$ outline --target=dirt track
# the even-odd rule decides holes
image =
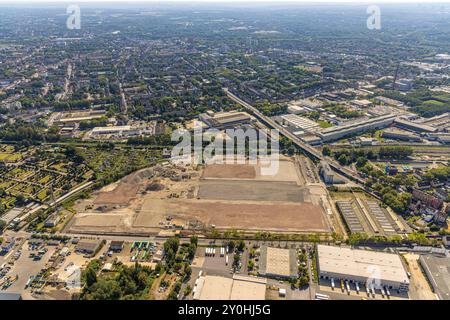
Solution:
[[[256,171],[254,166],[242,164],[226,165],[222,165],[214,164],[212,165],[208,165],[203,172],[202,178],[207,178],[230,179],[234,178],[241,179],[254,179],[256,176]]]
[[[134,227],[152,227],[158,219],[154,219],[163,211],[183,220],[199,220],[210,225],[216,225],[217,228],[231,228],[240,229],[284,231],[314,231],[325,232],[329,230],[320,207],[309,203],[294,203],[286,204],[263,202],[242,202],[195,200],[165,200],[153,199],[143,206],[142,210],[138,215],[134,223]]]
[[[308,191],[301,188],[292,182],[278,182],[256,181],[203,180],[200,183],[199,191],[197,196],[201,199],[214,200],[233,200],[266,201],[299,202],[304,202],[305,194]]]
[[[419,265],[418,258],[419,260],[419,255],[410,253],[403,255],[408,263],[409,265],[409,270],[411,274],[410,293],[411,298],[415,300],[436,300],[436,295],[432,291]]]

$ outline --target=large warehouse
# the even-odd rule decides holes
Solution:
[[[359,119],[355,121],[348,121],[341,125],[328,128],[324,129],[317,134],[322,140],[323,142],[327,142],[337,140],[345,137],[350,135],[365,132],[375,129],[380,129],[388,126],[394,122],[395,115],[388,114],[373,118],[365,118]]]
[[[419,259],[421,265],[427,276],[427,277],[433,288],[433,291],[436,293],[440,300],[450,300],[450,257],[442,257],[431,255],[421,255]]]
[[[265,300],[265,296],[267,281],[266,279],[262,278],[246,276],[242,276],[235,274],[233,278],[229,278],[220,276],[212,276],[208,275],[199,277],[196,282],[193,292],[193,299],[196,300]]]
[[[320,278],[325,279],[347,280],[351,282],[357,282],[361,284],[372,283],[376,289],[384,287],[404,292],[408,291],[409,285],[409,278],[399,255],[395,254],[365,250],[339,247],[322,245],[318,245],[318,272]]]

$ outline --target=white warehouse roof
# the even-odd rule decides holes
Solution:
[[[357,277],[370,278],[375,276],[379,277],[381,281],[386,281],[409,284],[409,280],[401,260],[400,256],[396,254],[365,250],[338,247],[322,245],[318,245],[318,258],[320,274],[341,275],[345,278],[345,275],[349,275],[349,279],[353,276]]]

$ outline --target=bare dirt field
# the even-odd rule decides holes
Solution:
[[[293,182],[274,182],[262,181],[208,180],[202,180],[200,183],[199,189],[197,197],[201,199],[228,200],[240,200],[263,201],[304,202],[307,189],[303,189]]]
[[[156,222],[161,212],[170,212],[170,214],[180,219],[187,220],[198,220],[208,225],[214,225],[218,228],[226,228],[257,230],[296,231],[313,231],[324,232],[329,231],[328,227],[323,215],[323,211],[321,207],[308,203],[294,203],[284,204],[265,202],[232,202],[200,200],[165,200],[153,199],[143,206],[142,210],[138,215],[134,222],[134,226],[139,227],[154,227]]]
[[[324,197],[319,186],[312,192],[305,186],[294,161],[284,159],[279,162],[279,170],[273,175],[268,177],[261,174],[261,164],[208,165],[199,176],[198,168],[181,168],[168,165],[141,170],[126,177],[119,181],[102,189],[91,198],[77,202],[75,208],[78,212],[66,228],[71,232],[88,233],[98,233],[151,234],[175,226],[182,226],[199,230],[215,225],[219,229],[240,229],[284,232],[329,232],[329,224],[320,200]],[[148,187],[158,185],[158,188]]]
[[[100,191],[98,195],[94,201],[95,204],[114,205],[125,205],[129,203],[136,195],[140,187],[140,183],[151,174],[150,170],[145,169],[136,172],[127,176],[120,180],[112,190],[104,191]]]
[[[298,174],[294,162],[286,159],[280,159],[274,167],[274,171],[269,173],[264,172],[264,168],[269,168],[270,164],[267,162],[259,162],[255,164],[214,164],[206,166],[201,177],[203,179],[224,179],[239,180],[278,181],[295,182],[300,185],[304,184],[303,179]]]
[[[256,176],[256,171],[254,166],[243,164],[234,164],[226,165],[212,164],[214,165],[209,165],[203,170],[202,178],[232,179],[234,178],[243,179],[254,179]]]

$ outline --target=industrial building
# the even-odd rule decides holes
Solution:
[[[377,96],[379,97],[375,97],[374,99],[384,104],[393,106],[398,107],[403,107],[404,105],[404,103],[400,101],[389,98],[382,96]]]
[[[109,249],[110,250],[114,252],[121,252],[123,249],[124,245],[124,241],[118,240],[115,240],[111,241]]]
[[[193,292],[193,299],[196,300],[265,300],[267,279],[256,277],[236,275],[236,273],[233,278],[229,278],[221,276],[213,276],[211,275],[201,276],[196,280]]]
[[[277,248],[262,246],[260,250],[260,259],[259,274],[263,276],[279,278],[294,278],[298,275],[297,267],[297,255],[295,249],[287,249]]]
[[[302,117],[295,114],[287,114],[289,115],[285,115],[281,116],[282,122],[283,125],[287,125],[301,130],[309,133],[313,133],[317,132],[320,128],[319,124],[305,117]]]
[[[428,132],[432,133],[437,131],[437,128],[431,126],[426,124],[416,123],[410,120],[411,119],[402,118],[398,118],[394,120],[397,127],[404,128],[404,129],[416,132]]]
[[[318,274],[321,279],[347,280],[351,283],[355,283],[372,286],[374,290],[384,288],[384,289],[397,290],[401,292],[407,292],[409,287],[409,279],[407,273],[399,255],[395,254],[373,251],[342,247],[329,246],[318,244],[317,249],[318,258],[317,261]]]
[[[99,119],[106,116],[106,110],[80,110],[76,111],[54,113],[49,120],[51,124],[61,125],[65,125],[79,123],[83,121],[90,121],[95,119]]]
[[[417,142],[421,142],[422,140],[420,137],[409,132],[401,130],[393,129],[387,129],[382,133],[381,138],[400,140],[405,141]]]
[[[289,103],[287,111],[292,114],[297,114],[309,112],[322,107],[323,103],[317,100],[305,99],[301,99],[299,100],[293,101]]]
[[[81,240],[77,243],[76,248],[76,252],[89,255],[95,255],[101,247],[102,245],[102,241],[98,240]]]
[[[450,257],[438,257],[434,255],[420,255],[419,261],[427,277],[433,288],[433,290],[439,298],[441,300],[450,300]]]
[[[9,300],[12,301],[23,300],[22,297],[23,296],[19,293],[7,292],[1,292],[0,295],[0,301],[5,301]]]
[[[320,174],[326,184],[341,184],[345,183],[344,179],[341,178],[337,173],[333,171],[327,161],[322,160],[320,163]]]
[[[369,100],[363,99],[361,100],[353,100],[351,103],[356,106],[360,108],[367,108],[373,105],[373,103]]]
[[[431,118],[425,118],[420,121],[420,123],[428,125],[438,129],[438,131],[445,132],[450,132],[450,113],[448,112],[443,114],[435,116]]]
[[[52,214],[46,219],[44,223],[44,227],[49,228],[51,228],[56,227],[59,222],[61,218],[59,214],[57,213],[53,213],[55,214]]]
[[[142,133],[141,129],[133,127],[129,125],[124,125],[126,126],[117,126],[97,127],[93,128],[91,132],[91,137],[106,136],[111,136],[109,135],[118,136],[134,136],[142,134]]]
[[[235,111],[229,112],[219,112],[215,113],[211,111],[207,111],[207,112],[199,115],[199,119],[203,122],[208,126],[212,128],[216,128],[221,129],[231,128],[239,124],[246,124],[250,122],[251,118],[249,114],[245,112],[239,112]]]
[[[372,118],[366,118],[355,121],[350,122],[346,122],[345,124],[338,126],[327,128],[317,133],[322,140],[323,142],[327,142],[337,140],[345,137],[351,135],[364,132],[375,129],[380,129],[388,126],[394,122],[395,116],[390,114]]]

